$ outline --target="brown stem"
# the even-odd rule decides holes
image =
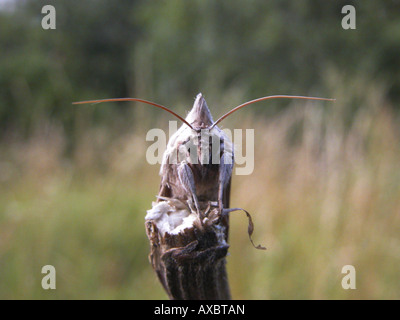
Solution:
[[[151,248],[151,252],[149,257],[150,261],[170,299],[177,299],[202,300],[207,299],[214,300],[221,299],[223,300],[231,298],[226,269],[226,257],[229,246],[225,241],[226,238],[225,229],[218,223],[194,224],[193,227],[185,229],[177,234],[171,234],[166,231],[163,235],[157,228],[156,223],[152,220],[146,220],[146,231],[150,241]]]

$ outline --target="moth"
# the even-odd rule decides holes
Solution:
[[[164,154],[160,170],[161,182],[157,198],[145,218],[146,232],[150,241],[151,251],[149,259],[162,285],[171,299],[230,299],[230,293],[226,270],[226,257],[228,250],[229,214],[234,211],[243,210],[249,219],[248,232],[251,243],[258,249],[266,249],[260,245],[255,246],[251,237],[254,227],[250,214],[246,210],[239,208],[230,208],[230,193],[232,173],[234,164],[234,147],[229,138],[217,125],[228,116],[240,109],[257,102],[279,98],[335,101],[327,98],[284,95],[267,96],[246,102],[234,108],[214,121],[203,95],[199,93],[196,97],[192,108],[185,119],[171,110],[157,103],[137,98],[124,98],[82,101],[73,104],[130,101],[140,102],[160,108],[172,114],[183,123],[176,133],[171,136]]]

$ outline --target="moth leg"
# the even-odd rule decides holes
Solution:
[[[207,216],[210,211],[211,207],[211,202],[209,202],[206,209],[204,213],[205,216]]]
[[[194,202],[198,214],[201,219],[203,218],[200,208],[197,196],[196,195],[196,191],[193,173],[190,167],[187,163],[182,163],[178,166],[177,170],[179,179],[186,192],[190,194]]]

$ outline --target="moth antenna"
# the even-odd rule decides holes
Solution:
[[[162,109],[168,112],[173,115],[184,123],[192,129],[194,128],[183,118],[171,110],[164,106],[153,102],[142,99],[134,98],[111,98],[113,99],[109,99],[91,100],[85,101],[73,102],[72,104],[76,105],[83,104],[94,104],[106,102],[117,102],[132,101],[139,102],[154,106]]]
[[[281,98],[296,99],[314,100],[327,101],[336,101],[336,99],[325,98],[313,97],[304,96],[284,95],[272,95],[274,96],[269,96],[263,97],[246,102],[234,108],[230,111],[222,116],[214,122],[210,128],[211,129],[219,123],[224,119],[236,111],[244,107],[254,103],[266,100],[273,99]]]

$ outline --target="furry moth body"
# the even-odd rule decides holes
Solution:
[[[282,98],[332,101],[335,99],[284,95],[263,97],[243,103],[221,117],[214,122],[203,95],[198,93],[192,109],[185,119],[163,106],[143,99],[125,98],[84,101],[73,104],[96,103],[118,101],[135,101],[149,104],[167,111],[182,121],[183,125],[179,129],[169,140],[160,169],[161,183],[157,198],[145,218],[146,232],[150,242],[151,251],[149,257],[151,263],[159,279],[170,299],[230,299],[230,292],[226,270],[226,257],[228,250],[229,212],[243,210],[249,219],[248,235],[252,243],[253,224],[249,213],[241,208],[229,208],[231,179],[234,160],[233,144],[217,124],[234,112],[253,103],[275,98]],[[259,245],[256,249],[265,249]]]

